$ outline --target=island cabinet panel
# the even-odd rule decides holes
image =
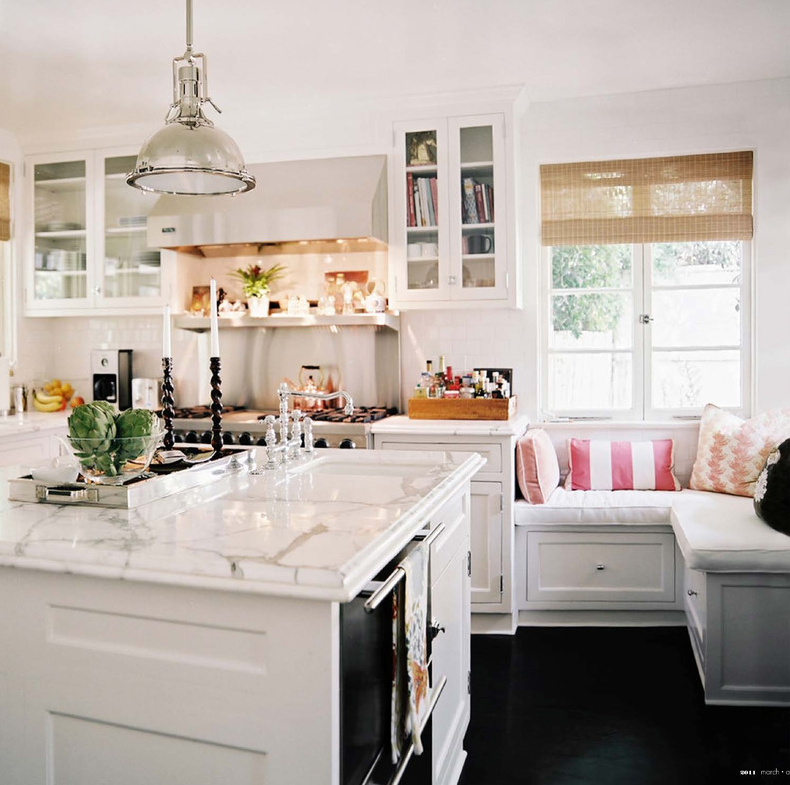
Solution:
[[[335,784],[338,770],[338,616],[336,603],[200,590],[4,568],[0,570],[0,592],[4,599],[0,654],[0,691],[4,708],[0,722],[0,765],[3,785],[79,785],[97,781],[97,772],[112,771],[112,785],[137,785],[141,783],[250,785],[304,782]]]
[[[433,748],[433,785],[453,785],[457,783],[466,754],[463,748],[463,741],[470,719],[470,597],[468,511],[461,517],[457,522],[456,530],[460,536],[447,541],[454,546],[453,553],[441,572],[432,575],[432,601],[431,616],[440,631],[433,642],[432,661],[432,683],[435,687],[444,676],[447,683],[434,711],[432,736]]]

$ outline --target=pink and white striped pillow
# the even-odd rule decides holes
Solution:
[[[623,441],[598,441],[570,439],[568,444],[569,472],[565,484],[565,489],[578,490],[680,490],[680,484],[672,472],[674,461],[674,445],[672,439],[633,442]]]

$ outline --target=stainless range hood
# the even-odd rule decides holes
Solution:
[[[338,249],[338,242],[346,243],[344,250],[376,250],[385,248],[387,241],[387,204],[386,157],[382,155],[268,163],[248,166],[248,171],[256,177],[258,185],[255,190],[238,197],[161,196],[148,216],[148,243],[150,247],[172,249],[210,256],[279,253],[319,253]]]

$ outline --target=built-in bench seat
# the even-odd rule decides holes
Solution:
[[[790,705],[790,537],[770,528],[756,516],[751,498],[684,489],[677,492],[649,491],[570,491],[558,486],[543,505],[515,502],[517,586],[521,624],[584,624],[659,623],[686,623],[708,703],[762,705]]]

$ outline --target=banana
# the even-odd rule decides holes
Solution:
[[[41,392],[37,390],[34,390],[34,400],[38,400],[41,404],[48,404],[56,402],[60,403],[62,399],[62,395],[58,395],[46,394]]]
[[[59,397],[55,400],[50,402],[41,402],[38,397],[34,395],[33,398],[33,403],[34,407],[37,411],[46,412],[58,411],[59,409],[63,408],[63,399]]]

